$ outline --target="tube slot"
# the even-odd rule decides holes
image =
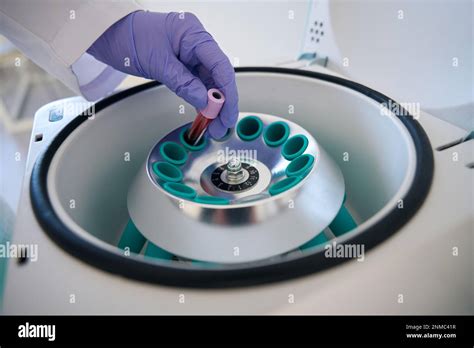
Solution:
[[[182,165],[186,162],[188,157],[186,152],[184,148],[180,145],[174,142],[169,141],[163,143],[160,148],[160,153],[163,158],[172,164],[177,165]]]
[[[310,171],[312,169],[314,162],[314,158],[312,155],[308,154],[304,154],[296,158],[292,161],[290,162],[285,171],[285,172],[288,177],[297,176],[305,177]]]
[[[286,159],[291,161],[292,160],[303,154],[306,149],[308,145],[308,140],[306,136],[300,134],[292,137],[287,140],[283,146],[282,151],[282,156]]]
[[[175,196],[186,199],[193,199],[197,194],[195,190],[191,187],[187,185],[179,183],[173,182],[166,182],[163,187],[166,191]]]
[[[278,121],[273,123],[268,126],[264,133],[264,140],[267,145],[271,147],[276,147],[281,145],[288,139],[290,132],[289,126],[284,122]]]
[[[270,187],[268,191],[272,196],[282,193],[290,189],[296,185],[300,182],[302,178],[298,177],[288,177],[275,183],[271,186]]]
[[[195,198],[195,202],[203,204],[225,205],[229,204],[230,202],[230,200],[225,198],[220,197],[208,196],[199,196]]]
[[[180,169],[174,165],[170,163],[166,162],[155,162],[152,167],[155,174],[162,180],[169,182],[178,182],[182,180],[183,179],[183,175]]]
[[[180,133],[179,137],[182,144],[185,148],[191,151],[198,151],[203,150],[207,143],[207,138],[204,136],[201,137],[198,142],[194,145],[188,142],[187,137],[188,139],[187,134],[188,128],[183,128],[183,129]]]
[[[251,141],[257,138],[261,135],[263,128],[263,123],[258,117],[254,116],[248,116],[239,121],[237,128],[237,133],[240,139],[247,141]]]

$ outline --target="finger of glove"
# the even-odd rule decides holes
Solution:
[[[163,83],[174,92],[185,100],[199,110],[204,109],[207,105],[207,90],[205,86],[199,78],[191,73],[175,56],[169,56],[167,60],[164,76],[162,79]]]
[[[228,129],[228,127],[224,125],[219,117],[218,117],[211,122],[208,128],[208,131],[211,136],[212,137],[216,139],[222,138],[226,133]]]
[[[208,70],[202,65],[197,65],[193,70],[194,75],[198,76],[208,90],[212,88],[216,88],[216,85],[212,76]]]
[[[226,99],[219,116],[223,125],[229,128],[234,126],[238,116],[238,97],[237,88],[235,80],[235,72],[227,57],[218,46],[214,40],[209,40],[200,43],[195,49],[195,52],[202,66],[208,70],[216,86],[224,95]]]

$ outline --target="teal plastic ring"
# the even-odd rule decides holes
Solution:
[[[230,203],[230,200],[225,198],[220,197],[208,196],[197,196],[194,201],[198,203],[205,204],[224,205],[226,205]]]
[[[270,187],[268,191],[271,196],[274,196],[284,192],[290,189],[299,183],[302,179],[301,177],[288,177],[275,183],[271,186]]]
[[[188,129],[187,128],[183,128],[183,129],[180,133],[179,137],[182,144],[185,148],[191,151],[199,151],[203,149],[207,144],[207,138],[204,136],[201,138],[197,145],[192,145],[187,142],[185,138],[185,133],[186,133]]]
[[[152,166],[153,172],[162,180],[170,182],[179,182],[183,179],[183,175],[180,169],[176,166],[170,163],[166,162],[155,162]]]
[[[271,147],[276,147],[282,145],[288,138],[290,133],[290,129],[287,123],[282,121],[276,121],[278,122],[271,123],[266,129],[263,136],[266,144]]]
[[[160,153],[163,158],[167,161],[175,165],[182,165],[186,162],[188,157],[187,153],[183,147],[177,143],[168,141],[161,144],[160,149]]]
[[[308,140],[306,136],[299,134],[288,139],[285,143],[282,148],[282,156],[286,159],[290,161],[298,157],[303,154],[306,149],[308,145]]]
[[[191,187],[187,185],[180,183],[172,182],[168,182],[163,185],[163,186],[166,191],[175,196],[182,198],[191,200],[192,199],[197,195],[197,192]]]
[[[239,121],[236,128],[239,138],[245,141],[251,141],[257,138],[261,135],[263,128],[263,122],[256,116],[247,116]]]
[[[295,176],[299,176],[303,177],[307,175],[313,166],[314,162],[314,158],[312,155],[308,154],[304,154],[300,156],[291,161],[288,165],[285,171],[286,175],[289,177]]]

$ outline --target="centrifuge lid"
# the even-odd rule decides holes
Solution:
[[[472,71],[473,67],[472,32],[472,3],[468,1],[411,2],[337,1],[313,1],[309,15],[302,53],[316,52],[320,56],[328,56],[328,68],[343,75],[380,91],[394,98],[400,103],[420,107],[444,118],[461,117],[448,112],[456,107],[457,113],[466,113],[473,102]]]

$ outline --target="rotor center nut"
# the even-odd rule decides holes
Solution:
[[[238,158],[234,157],[230,159],[230,160],[227,164],[227,177],[228,181],[233,183],[241,181],[244,177],[245,175],[241,162]]]

